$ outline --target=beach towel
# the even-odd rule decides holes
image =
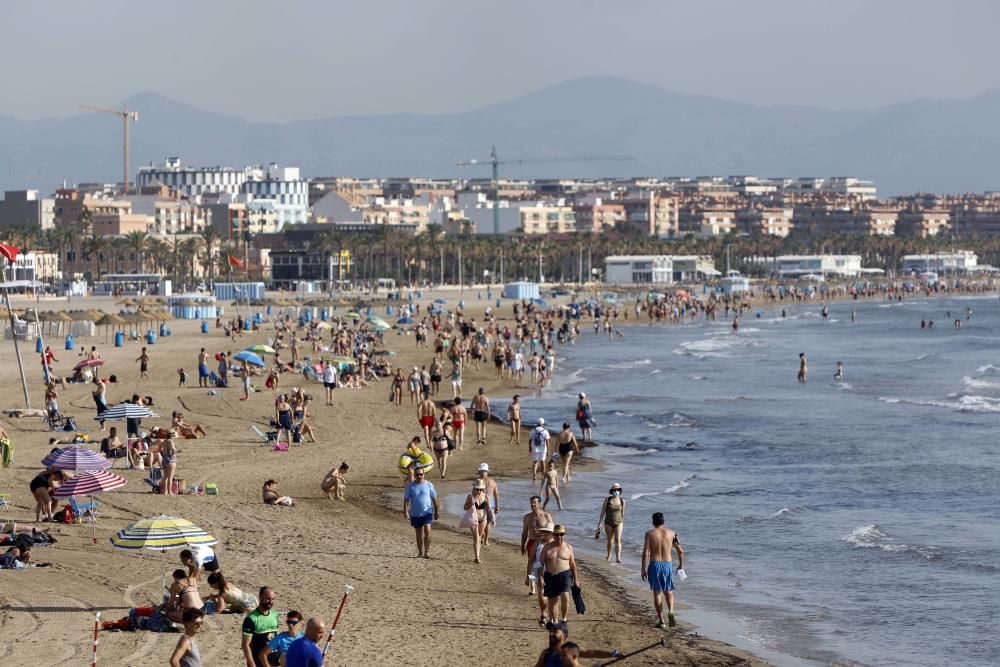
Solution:
[[[571,592],[577,614],[585,614],[586,608],[581,589],[579,586],[574,583],[571,587]]]
[[[11,440],[7,438],[0,439],[0,464],[4,468],[8,468],[13,465],[14,453],[14,446]]]

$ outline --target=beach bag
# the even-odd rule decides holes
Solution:
[[[302,443],[302,435],[299,427],[295,427],[292,431],[292,443]]]
[[[475,514],[475,508],[473,507],[465,511],[460,520],[459,527],[462,528],[470,528],[478,525],[478,518]]]
[[[288,452],[288,447],[287,443],[277,443],[272,447],[272,451]]]
[[[451,438],[447,436],[445,436],[448,450],[451,451],[456,449],[456,445],[454,440]]]
[[[12,467],[14,455],[14,446],[11,440],[7,438],[0,439],[0,464],[4,468]]]
[[[581,589],[575,582],[571,587],[571,592],[577,614],[585,614],[586,608]]]

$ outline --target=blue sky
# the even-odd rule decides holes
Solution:
[[[2,4],[0,20],[6,28],[0,47],[6,65],[0,113],[28,119],[76,114],[79,102],[114,105],[133,93],[154,91],[201,108],[258,119],[279,120],[404,111],[423,113],[461,111],[500,101],[564,80],[589,75],[621,76],[686,93],[704,94],[762,104],[799,104],[832,108],[871,108],[919,97],[969,97],[1000,85],[1000,41],[993,35],[1000,24],[1000,3],[987,0],[716,0],[712,1],[638,0],[363,0],[214,0],[155,2],[144,0],[42,0]]]

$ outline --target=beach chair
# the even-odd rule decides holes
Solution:
[[[11,504],[10,499],[10,493],[0,493],[0,507],[4,508],[9,513]]]
[[[98,504],[96,500],[89,502],[80,503],[75,496],[70,496],[69,503],[74,515],[82,518],[91,523],[96,523],[96,517],[98,508]]]
[[[277,432],[270,432],[266,433],[260,430],[255,424],[251,424],[251,428],[260,439],[262,445],[269,445],[277,443]]]

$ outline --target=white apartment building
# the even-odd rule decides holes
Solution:
[[[233,195],[239,194],[244,183],[247,179],[247,169],[240,170],[228,167],[194,167],[184,166],[179,157],[167,157],[161,165],[152,165],[141,167],[138,171],[136,179],[137,188],[149,187],[163,185],[189,198],[194,198],[206,193],[227,193]]]
[[[247,170],[247,177],[240,190],[246,197],[248,203],[264,200],[269,201],[274,212],[277,226],[279,230],[286,224],[303,224],[308,221],[309,207],[309,193],[308,182],[302,179],[298,167],[280,167],[273,162],[266,170],[256,167]]]
[[[855,277],[867,272],[862,268],[862,259],[860,255],[838,255],[825,254],[821,255],[793,255],[773,257],[758,257],[751,260],[766,267],[774,275],[781,277],[793,278],[807,275]]]
[[[522,234],[531,235],[557,233],[575,233],[577,229],[575,212],[571,206],[566,205],[565,200],[561,199],[554,203],[540,202],[533,206],[525,206],[520,209],[520,227]]]
[[[26,280],[44,282],[53,282],[61,279],[62,275],[59,268],[59,256],[55,253],[30,250],[17,255],[13,266],[6,262],[5,275],[7,281],[20,280]]]

